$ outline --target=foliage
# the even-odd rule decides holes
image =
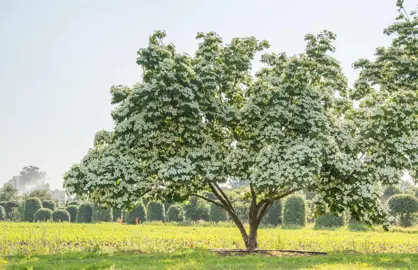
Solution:
[[[46,182],[46,177],[47,177],[46,173],[41,171],[39,167],[33,166],[24,166],[20,172],[18,176],[13,176],[10,180],[6,182],[6,185],[11,185],[22,193],[28,192],[33,189],[49,190],[49,186]],[[37,195],[31,195],[24,198],[33,197],[37,197]],[[43,200],[45,198],[38,197]],[[13,198],[16,199],[18,198]]]
[[[42,204],[39,198],[35,197],[30,197],[26,199],[24,203],[24,209],[23,218],[25,221],[29,221],[32,222],[34,218],[34,214],[40,209],[42,208]]]
[[[123,210],[119,208],[114,208],[112,209],[113,217],[113,221],[117,221],[118,219],[122,219],[123,217]]]
[[[131,224],[136,224],[136,219],[138,219],[138,222],[141,223],[145,222],[147,220],[147,216],[146,209],[142,201],[141,201],[136,204],[136,206],[129,212],[128,213],[126,219],[126,223]]]
[[[211,204],[209,210],[209,220],[215,222],[225,221],[228,220],[228,213],[222,208],[214,204]]]
[[[79,204],[79,202],[77,201],[71,201],[73,202],[69,202],[68,205],[73,205],[78,206]]]
[[[22,199],[26,200],[28,198],[32,197],[36,197],[40,199],[42,201],[56,201],[54,197],[52,195],[49,190],[45,190],[37,189],[36,190],[32,190],[22,195]]]
[[[147,204],[147,221],[164,221],[165,219],[165,211],[164,206],[163,204],[159,202],[154,202],[152,201]]]
[[[169,208],[166,215],[167,221],[174,222],[180,222],[184,220],[184,211],[182,205],[176,204],[174,204],[169,207]]]
[[[0,207],[1,205],[4,209],[6,213],[6,218],[10,220],[18,220],[19,216],[17,209],[21,204],[19,202],[15,201],[4,201],[0,202]]]
[[[413,226],[415,219],[414,214],[418,214],[418,199],[412,195],[406,194],[398,194],[391,196],[388,202],[388,206],[390,210],[393,215],[399,218],[400,225],[405,227],[409,226]]]
[[[76,222],[77,212],[79,207],[76,205],[69,205],[64,209],[69,213],[70,217],[70,221],[72,222]]]
[[[42,202],[43,208],[47,208],[52,210],[53,212],[55,208],[55,206],[56,206],[54,201],[48,200]]]
[[[303,196],[299,195],[293,195],[286,199],[284,203],[283,210],[283,224],[286,226],[302,226],[302,227],[306,225],[307,217],[306,212],[307,208],[306,201]]]
[[[383,196],[388,198],[396,194],[401,194],[403,193],[401,189],[398,186],[390,185],[388,186],[384,189]]]
[[[209,219],[209,206],[205,201],[201,200],[196,197],[191,197],[187,203],[185,204],[184,209],[185,213],[184,214],[186,219],[194,221],[203,220],[208,221]]]
[[[95,222],[109,222],[113,221],[113,213],[112,208],[106,208],[95,204],[93,205],[92,214],[92,221]]]
[[[8,201],[17,200],[18,198],[18,190],[11,184],[4,184],[2,188],[0,190],[0,201]]]
[[[348,229],[351,231],[361,231],[363,232],[372,230],[372,228],[370,225],[366,224],[363,222],[359,221],[352,217],[350,217],[348,223]]]
[[[137,64],[143,68],[142,81],[132,87],[116,86],[111,89],[115,128],[111,131],[101,131],[96,135],[94,146],[83,159],[66,173],[64,185],[68,191],[104,204],[128,207],[139,198],[145,197],[151,200],[182,201],[194,195],[226,209],[239,230],[248,249],[257,248],[256,232],[265,213],[275,201],[301,190],[311,190],[319,194],[315,214],[324,214],[326,209],[336,214],[349,210],[351,216],[368,224],[381,223],[388,229],[390,223],[379,201],[379,186],[398,183],[405,170],[417,180],[418,162],[418,130],[417,77],[415,67],[417,60],[416,14],[404,15],[402,1],[398,1],[400,15],[395,23],[385,30],[386,34],[395,36],[389,48],[378,48],[374,61],[361,59],[353,65],[361,71],[353,90],[349,90],[339,62],[333,57],[335,34],[325,30],[316,35],[305,35],[306,46],[304,52],[293,56],[273,53],[263,54],[261,58],[262,67],[259,71],[251,70],[255,55],[269,47],[268,41],[259,41],[255,37],[235,38],[227,45],[216,33],[198,33],[199,46],[193,55],[179,53],[173,44],[164,42],[165,31],[157,31],[150,36],[148,46],[138,51]],[[249,209],[249,232],[243,225],[222,186],[231,179],[249,183],[246,187],[247,198],[251,201]],[[210,190],[217,197],[215,201],[199,194]]]
[[[92,222],[92,217],[93,205],[90,203],[82,203],[78,208],[77,212],[76,221],[78,223],[88,223]]]
[[[52,220],[52,215],[53,213],[51,209],[47,208],[40,208],[39,211],[38,209],[34,215],[34,221],[37,222],[43,222]]]
[[[326,213],[326,214],[316,218],[314,228],[317,229],[336,228],[345,226],[345,215],[337,216],[331,213]]]
[[[58,222],[69,222],[71,219],[70,213],[67,210],[63,209],[56,209],[52,214],[53,221]]]
[[[280,200],[278,200],[269,208],[263,221],[264,223],[269,225],[276,226],[280,224],[282,224],[283,214],[283,210],[282,201]]]
[[[4,208],[2,207],[4,206],[0,206],[0,221],[2,221],[6,220],[6,212]]]

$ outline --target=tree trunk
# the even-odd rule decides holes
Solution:
[[[247,249],[253,251],[251,250],[255,250],[258,248],[257,235],[258,226],[254,227],[253,228],[251,223],[250,225],[250,235],[247,237],[246,246]]]

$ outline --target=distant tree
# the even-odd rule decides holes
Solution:
[[[111,222],[113,219],[113,215],[112,208],[106,208],[95,204],[93,205],[92,216],[92,221],[95,222]]]
[[[5,184],[0,190],[0,201],[13,201],[18,199],[18,191],[13,185],[9,184]]]
[[[214,204],[211,204],[209,210],[209,220],[215,222],[225,221],[228,220],[228,214],[225,210],[225,209],[218,206]]]
[[[31,198],[27,198],[24,203],[24,212],[23,217],[24,221],[27,221],[32,222],[34,219],[34,215],[38,210],[42,208],[42,204],[39,198],[35,197],[29,197]]]
[[[175,205],[171,205],[167,212],[166,219],[167,217],[167,221],[174,222],[180,222],[184,220],[184,211],[182,206],[178,204],[173,204]]]
[[[266,214],[264,218],[263,223],[275,226],[282,224],[283,214],[283,209],[282,201],[280,200],[278,200],[270,207]]]
[[[194,221],[203,220],[208,221],[209,219],[209,205],[205,202],[201,200],[200,200],[196,197],[191,197],[189,201],[184,205],[185,214],[184,214],[186,219]]]
[[[147,221],[165,221],[165,213],[164,204],[163,204],[159,202],[152,202],[152,201],[147,204]]]
[[[19,216],[18,210],[17,208],[22,204],[17,201],[8,201],[3,203],[5,204],[1,205],[3,206],[6,212],[7,219],[12,220],[18,220],[20,215]]]
[[[42,201],[52,201],[56,202],[55,198],[52,195],[49,190],[35,189],[36,190],[32,190],[22,195],[22,199],[24,199],[24,200],[31,197],[36,197],[40,199]]]
[[[418,214],[418,199],[412,195],[406,194],[396,194],[389,198],[388,204],[390,211],[394,216],[399,218],[400,225],[406,227],[414,225],[416,217],[415,215]]]
[[[287,226],[299,226],[304,227],[306,224],[307,220],[307,216],[306,212],[307,210],[307,206],[306,201],[303,196],[299,195],[293,195],[288,198],[285,201],[283,209],[283,224]]]
[[[24,193],[34,189],[42,189],[49,190],[49,184],[46,183],[46,179],[47,175],[46,173],[41,171],[39,167],[33,166],[25,166],[20,172],[18,176],[13,176],[10,180],[5,183],[9,184],[16,188],[20,193]]]

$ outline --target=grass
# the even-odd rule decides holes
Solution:
[[[185,251],[170,253],[139,254],[126,252],[124,253],[70,253],[46,255],[34,255],[30,256],[18,255],[6,257],[0,260],[0,268],[11,269],[127,269],[351,269],[418,269],[418,256],[411,254],[349,254],[335,253],[324,256],[292,257],[274,257],[258,255],[238,257],[239,256],[225,256],[219,257],[210,252],[197,249],[190,249]]]
[[[171,252],[189,248],[244,248],[241,238],[237,229],[233,227],[207,226],[176,226],[167,224],[123,225],[115,223],[89,224],[54,223],[22,223],[0,222],[0,256],[19,254],[27,255],[72,252],[117,252],[133,250],[140,250],[147,253],[158,252]],[[364,253],[418,253],[418,231],[414,230],[393,232],[374,231],[364,232],[351,232],[346,229],[330,230],[315,230],[307,228],[297,230],[272,228],[267,228],[259,230],[259,249],[294,249],[315,251],[338,252],[353,250]]]

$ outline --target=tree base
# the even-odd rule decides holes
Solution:
[[[310,256],[323,255],[327,255],[327,253],[325,252],[310,251],[292,250],[263,250],[257,249],[253,250],[243,249],[212,249],[212,251],[221,256],[243,256],[253,254],[260,254],[272,256]]]

